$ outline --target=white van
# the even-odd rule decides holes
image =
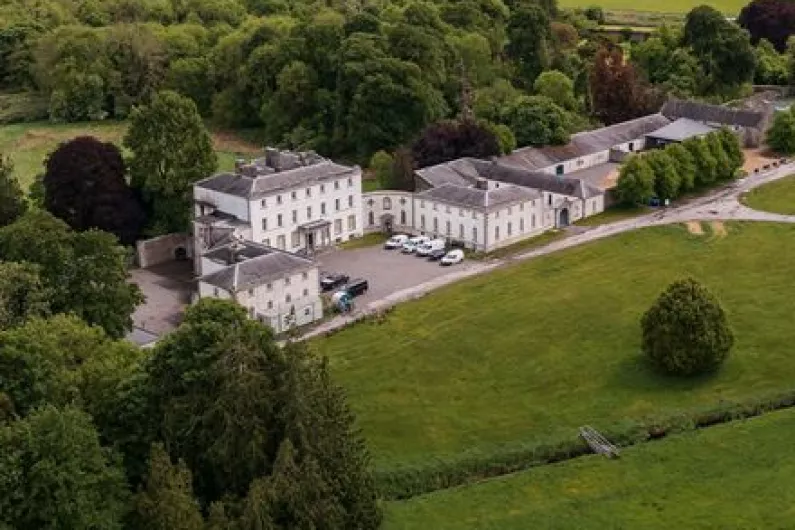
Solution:
[[[427,236],[416,236],[409,239],[404,243],[402,248],[402,252],[406,254],[411,254],[421,245],[427,243],[431,239]]]
[[[435,239],[426,243],[419,245],[416,250],[416,255],[425,257],[431,253],[436,250],[442,250],[445,248],[446,244],[445,240],[441,239]]]

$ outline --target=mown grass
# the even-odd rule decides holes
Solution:
[[[382,244],[389,238],[386,234],[379,232],[364,234],[362,237],[349,240],[338,245],[339,248],[347,250],[369,247]]]
[[[398,306],[382,323],[364,323],[312,343],[316,351],[329,356],[335,377],[345,386],[380,470],[405,465],[422,465],[430,459],[492,450],[515,443],[531,444],[571,438],[582,423],[602,427],[626,420],[670,415],[723,400],[737,400],[790,388],[795,377],[795,358],[791,354],[795,331],[791,321],[795,310],[790,265],[795,259],[795,225],[732,223],[726,238],[690,235],[682,225],[641,230],[564,251],[451,285],[425,298]],[[639,318],[660,292],[673,280],[691,275],[703,282],[723,303],[737,336],[736,349],[718,374],[684,381],[658,376],[649,369],[639,352]]]
[[[650,213],[654,210],[648,207],[643,207],[618,205],[607,209],[601,213],[575,221],[576,226],[597,226],[624,220],[646,214]]]
[[[600,456],[592,456],[560,464],[546,466],[525,472],[387,505],[386,529],[523,529],[612,529],[665,530],[673,528],[704,529],[751,528],[790,528],[795,517],[795,457],[791,450],[791,440],[795,433],[795,409],[769,413],[761,417],[722,425],[628,448],[617,461]]]
[[[480,252],[468,251],[467,254],[470,259],[480,260],[495,259],[500,259],[522,253],[538,247],[544,246],[552,242],[566,237],[567,233],[561,230],[550,230],[536,236],[522,240],[516,243],[499,248],[489,252]]]
[[[758,210],[789,215],[795,215],[795,175],[791,175],[752,190],[743,197],[743,202],[750,207]]]
[[[127,122],[118,122],[108,121],[68,124],[55,124],[44,122],[8,124],[0,126],[0,154],[7,156],[13,161],[15,174],[24,188],[28,187],[38,174],[42,173],[44,160],[59,144],[79,136],[94,136],[103,141],[108,141],[120,145],[127,128]],[[219,158],[219,170],[232,170],[236,158],[249,157],[260,152],[260,147],[240,134],[227,131],[212,131],[213,143]]]
[[[647,2],[640,4],[631,0],[602,0],[598,1],[582,0],[562,0],[559,5],[564,8],[586,8],[590,6],[599,6],[608,11],[627,11],[673,13],[687,13],[692,9],[704,3],[697,0],[675,0],[657,3]],[[710,2],[709,5],[718,10],[729,15],[736,15],[747,2],[740,0],[721,0],[717,2]]]

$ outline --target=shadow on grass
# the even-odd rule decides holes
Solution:
[[[718,375],[720,367],[710,372],[694,376],[678,376],[661,373],[643,353],[639,352],[635,355],[627,356],[618,362],[610,378],[611,386],[629,389],[640,394],[646,392],[657,395],[660,390],[670,390],[676,392],[684,392],[696,389],[714,380]]]

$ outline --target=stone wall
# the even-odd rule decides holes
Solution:
[[[138,267],[145,268],[180,259],[191,259],[193,255],[193,248],[192,239],[189,234],[181,233],[173,233],[137,242],[136,247],[136,255]]]

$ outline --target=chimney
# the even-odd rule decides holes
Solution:
[[[279,171],[281,166],[280,159],[280,152],[277,148],[267,147],[265,149],[265,160],[267,165],[272,168],[276,171]]]
[[[243,166],[246,164],[246,160],[241,158],[239,158],[235,160],[235,164],[234,166],[236,175],[237,174],[241,174]]]
[[[487,190],[489,189],[488,182],[487,180],[482,178],[478,178],[475,182],[475,188],[478,189],[483,190]]]

